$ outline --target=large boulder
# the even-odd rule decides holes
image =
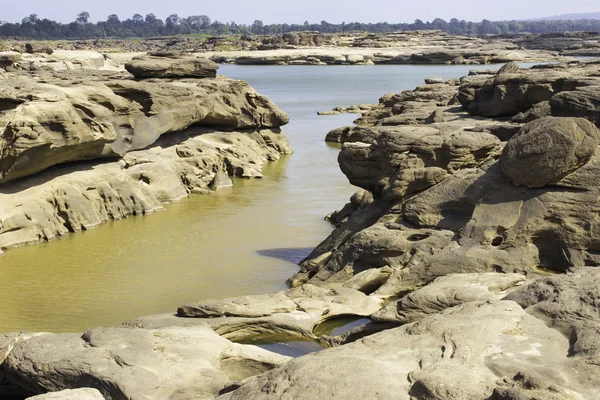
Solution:
[[[131,62],[125,64],[125,69],[137,78],[143,79],[152,78],[212,78],[216,77],[216,70],[219,68],[217,64],[209,59],[188,57],[175,58],[143,56],[143,57],[134,58]]]
[[[500,163],[502,170],[515,184],[535,188],[558,182],[564,177],[585,165],[591,158],[597,149],[599,137],[598,129],[590,122],[581,118],[567,118],[545,117],[527,124],[514,136],[509,140],[502,153]]]

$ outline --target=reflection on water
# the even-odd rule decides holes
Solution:
[[[326,144],[323,139],[330,129],[350,123],[357,115],[317,117],[315,112],[358,103],[375,102],[383,93],[412,88],[428,76],[452,77],[465,74],[471,66],[451,66],[301,67],[256,67],[224,66],[219,72],[232,77],[246,79],[260,92],[270,96],[279,106],[290,114],[291,123],[284,129],[296,153],[265,167],[263,180],[235,180],[235,188],[207,196],[193,196],[184,202],[168,205],[165,212],[117,221],[86,232],[68,235],[62,239],[43,244],[8,250],[0,259],[0,332],[27,330],[60,332],[81,331],[92,326],[110,326],[131,318],[154,313],[174,312],[179,305],[207,298],[217,298],[269,292],[285,289],[284,281],[297,270],[296,263],[329,234],[332,228],[323,218],[329,212],[341,208],[354,191],[337,167],[338,147]]]

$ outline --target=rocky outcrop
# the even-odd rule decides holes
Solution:
[[[175,83],[158,80],[139,82],[100,75],[94,79],[89,72],[84,79],[62,80],[60,74],[34,80],[30,76],[17,74],[2,81],[0,124],[0,182],[6,182],[38,172],[53,165],[73,161],[122,156],[129,151],[142,149],[152,144],[163,134],[182,130],[192,125],[221,126],[237,129],[276,128],[287,123],[289,117],[265,97],[258,94],[244,82],[225,79],[179,81]]]
[[[521,69],[517,72],[498,74],[491,78],[486,77],[468,82],[461,86],[458,99],[464,108],[468,110],[471,114],[489,117],[512,116],[520,112],[525,112],[538,103],[549,100],[561,92],[567,91],[572,93],[576,89],[600,84],[598,73],[600,66],[595,62],[572,65],[563,64],[553,65],[545,65],[529,69]]]
[[[208,300],[181,306],[177,311],[177,317],[170,315],[163,315],[144,317],[126,322],[125,326],[148,328],[158,328],[166,326],[185,326],[206,323],[225,338],[238,342],[271,341],[317,340],[316,331],[322,323],[341,317],[367,317],[381,309],[381,299],[367,296],[359,291],[347,288],[326,289],[308,285],[268,295],[259,295],[217,300]]]
[[[505,70],[501,75],[478,75],[445,84],[432,83],[400,94],[384,96],[377,107],[364,113],[358,122],[365,125],[337,129],[327,137],[343,143],[339,159],[341,169],[352,183],[371,193],[375,199],[364,207],[350,207],[336,230],[301,263],[301,270],[288,281],[292,286],[308,282],[316,285],[347,284],[358,278],[367,292],[380,296],[392,296],[412,291],[448,274],[498,272],[523,274],[532,277],[544,272],[539,267],[562,272],[573,266],[599,265],[595,218],[596,213],[598,146],[596,127],[588,121],[575,118],[542,117],[526,124],[512,121],[475,118],[455,105],[455,94],[483,79],[489,84],[512,81],[514,94],[533,90],[533,76],[542,76],[541,69],[510,71]],[[560,74],[561,97],[595,78],[596,64],[581,63],[569,68],[562,66],[544,76]],[[513,107],[509,98],[501,98],[500,107]],[[428,120],[432,113],[443,117],[440,122]]]
[[[357,342],[296,359],[266,373],[246,380],[239,388],[218,398],[223,400],[246,399],[276,399],[287,397],[299,399],[322,398],[366,399],[375,396],[381,399],[476,399],[495,398],[510,399],[505,393],[512,392],[526,398],[573,399],[592,398],[598,382],[582,360],[568,358],[568,340],[555,330],[528,314],[513,301],[489,301],[468,303],[428,317],[417,322],[370,336]]]
[[[598,334],[600,330],[599,297],[598,289],[600,282],[600,269],[594,268],[578,268],[565,275],[559,275],[540,279],[509,294],[506,298],[517,302],[530,314],[544,321],[549,325],[562,332],[565,337],[569,338],[569,356],[574,358],[583,357],[587,359],[589,364],[597,366],[600,361],[600,346]]]
[[[514,290],[525,283],[527,277],[517,274],[482,273],[484,274],[451,274],[440,277],[428,285],[406,295],[399,300],[392,302],[372,316],[372,320],[392,322],[399,324],[406,324],[418,321],[430,315],[436,314],[459,305],[472,302],[500,300],[506,296],[507,291]]]
[[[183,58],[149,57],[137,57],[125,65],[125,69],[137,78],[143,79],[152,78],[215,78],[218,65],[208,59],[187,57]]]
[[[192,327],[173,327],[153,330],[118,328],[93,328],[83,334],[41,335],[23,341],[12,349],[2,366],[6,380],[20,387],[23,394],[35,394],[72,388],[89,387],[97,389],[108,399],[142,398],[153,399],[196,399],[214,396],[231,382],[237,381],[280,365],[290,359],[253,346],[234,344],[218,335],[205,324]]]

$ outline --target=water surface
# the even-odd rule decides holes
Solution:
[[[0,258],[0,332],[27,330],[60,332],[81,331],[93,326],[110,326],[141,315],[175,311],[179,305],[205,298],[217,298],[277,291],[285,288],[284,281],[297,270],[296,263],[331,232],[332,227],[322,219],[329,212],[341,208],[355,190],[339,170],[336,159],[339,149],[323,142],[326,132],[336,127],[349,124],[357,115],[317,116],[315,112],[360,103],[374,103],[383,94],[413,88],[429,76],[456,77],[467,73],[471,66],[243,66],[225,65],[218,71],[224,75],[249,81],[258,91],[271,97],[279,106],[290,114],[291,122],[284,130],[295,151],[293,155],[266,166],[262,180],[235,180],[235,188],[209,196],[192,196],[184,202],[167,205],[164,212],[113,222],[83,233],[70,234],[61,239],[42,244],[7,250]]]

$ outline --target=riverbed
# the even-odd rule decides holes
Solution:
[[[316,116],[316,112],[361,103],[374,103],[382,94],[413,88],[429,76],[456,77],[466,74],[473,66],[248,66],[224,65],[219,71],[222,75],[246,80],[261,93],[267,95],[290,115],[291,123],[283,128],[295,152],[279,161],[265,166],[263,179],[251,180],[235,179],[234,187],[206,196],[194,195],[182,202],[166,205],[163,212],[113,222],[86,232],[71,234],[48,243],[7,250],[0,258],[0,332],[22,331],[76,332],[94,326],[112,326],[130,318],[155,313],[174,312],[179,305],[206,298],[218,298],[270,292],[285,289],[285,280],[297,270],[297,263],[331,232],[332,226],[323,219],[326,214],[343,206],[355,190],[339,170],[336,159],[339,149],[323,140],[329,130],[352,122],[358,115]]]

